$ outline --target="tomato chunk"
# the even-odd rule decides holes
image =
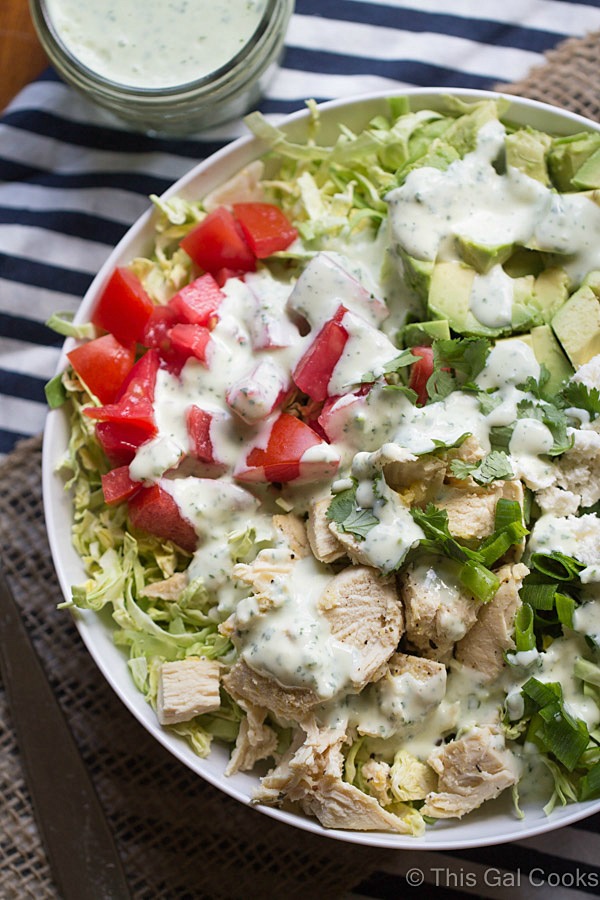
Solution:
[[[152,312],[154,305],[137,276],[125,267],[117,267],[110,277],[99,298],[91,318],[94,325],[111,333],[121,344],[128,345],[142,341],[146,324]]]
[[[128,465],[134,458],[138,448],[153,435],[154,429],[151,434],[146,426],[141,426],[124,421],[107,421],[98,421],[95,427],[96,437],[111,465],[116,466]]]
[[[213,419],[213,415],[209,412],[195,405],[191,405],[186,412],[186,424],[191,446],[191,455],[200,461],[209,464],[215,462],[214,450],[210,433],[210,429]]]
[[[206,272],[215,273],[222,269],[229,269],[246,272],[255,270],[256,264],[255,256],[244,238],[241,227],[236,221],[232,213],[223,207],[219,207],[210,213],[181,240],[180,247]]]
[[[207,363],[207,351],[210,340],[210,332],[204,326],[186,323],[178,323],[170,329],[168,334],[172,345],[173,351],[180,356],[183,361],[192,356],[204,363]]]
[[[433,372],[434,365],[433,358],[433,349],[429,346],[417,346],[411,348],[411,353],[415,356],[420,356],[419,360],[411,365],[411,369],[408,386],[417,393],[417,403],[424,406],[429,398],[427,390],[427,383]]]
[[[176,502],[170,494],[159,485],[155,484],[150,487],[143,487],[130,499],[128,508],[131,523],[136,528],[149,533],[163,540],[170,540],[188,552],[194,552],[197,544],[197,535],[192,525],[181,514]]]
[[[156,378],[160,361],[157,351],[149,350],[133,367],[127,376],[114,402],[100,407],[87,407],[82,411],[90,418],[103,421],[126,422],[130,425],[134,425],[139,429],[145,430],[148,438],[156,434],[153,406]]]
[[[223,295],[214,277],[207,272],[184,287],[170,299],[169,305],[177,317],[178,321],[210,327],[216,320],[216,313],[223,299]]]
[[[105,501],[108,505],[114,505],[130,498],[140,489],[141,483],[132,479],[129,474],[129,467],[126,465],[122,465],[101,476],[102,488]]]
[[[239,481],[254,482],[287,482],[295,480],[302,476],[303,480],[313,480],[331,475],[337,468],[339,459],[330,447],[307,425],[299,419],[287,413],[281,413],[272,424],[266,447],[257,445],[248,454],[245,461],[235,471],[235,476]],[[306,464],[301,459],[310,448],[323,448],[323,455]]]
[[[341,356],[349,336],[348,332],[341,323],[343,318],[347,311],[344,306],[340,306],[333,317],[324,325],[297,364],[293,373],[293,379],[298,388],[308,395],[312,399],[319,402],[325,400],[328,395],[328,386],[337,363]]]
[[[234,215],[241,227],[246,241],[257,258],[262,259],[287,248],[299,234],[280,208],[272,204],[261,202],[234,203],[233,209]]]
[[[125,378],[134,365],[135,357],[133,346],[125,347],[111,334],[107,334],[83,344],[70,351],[67,356],[73,368],[91,392],[104,404],[111,403],[115,398]]]

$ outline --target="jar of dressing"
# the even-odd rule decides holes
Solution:
[[[244,114],[257,102],[278,63],[295,0],[30,0],[31,15],[47,55],[64,80],[138,130],[170,135],[190,134]]]

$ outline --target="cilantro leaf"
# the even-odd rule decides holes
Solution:
[[[380,522],[371,510],[359,507],[356,502],[357,483],[334,496],[327,510],[326,515],[329,520],[334,522],[344,532],[353,534],[363,540],[370,530]]]
[[[519,390],[526,391],[533,394],[538,399],[547,399],[544,390],[550,377],[550,372],[543,362],[540,365],[540,374],[539,379],[536,380],[533,376],[529,376],[524,383],[516,385]]]
[[[398,374],[400,370],[418,361],[420,357],[413,354],[410,349],[405,349],[397,356],[387,362],[376,371],[369,371],[362,376],[359,383],[367,384],[373,383],[382,377],[387,381],[389,379],[393,381],[394,376]]]
[[[436,402],[444,399],[457,388],[457,382],[455,377],[449,372],[435,368],[433,372],[429,378],[426,385],[427,394],[432,402]]]
[[[490,342],[484,338],[457,338],[437,340],[433,342],[434,366],[440,369],[446,367],[463,376],[462,381],[472,382],[484,368],[491,346]]]
[[[351,533],[363,539],[367,536],[368,532],[374,527],[379,524],[379,520],[370,510],[355,508],[340,525],[344,532]]]
[[[573,407],[587,411],[593,420],[600,415],[600,391],[596,387],[589,388],[583,383],[572,381],[562,389],[561,396],[566,406]]]
[[[458,459],[451,461],[450,466],[453,475],[458,478],[463,479],[470,475],[479,484],[488,484],[495,480],[514,477],[509,458],[503,451],[492,450],[482,461],[476,464],[468,463]]]

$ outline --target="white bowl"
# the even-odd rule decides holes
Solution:
[[[524,807],[525,818],[520,820],[514,815],[509,791],[504,797],[487,804],[461,821],[441,821],[419,838],[394,834],[325,829],[316,820],[303,815],[258,805],[256,809],[283,822],[323,836],[360,844],[397,849],[447,850],[481,846],[517,840],[553,830],[600,811],[600,800],[572,804],[557,808],[548,818],[538,806]],[[215,743],[208,759],[200,759],[183,739],[160,727],[153,711],[134,686],[128,670],[125,654],[113,645],[109,617],[79,610],[75,616],[78,629],[88,649],[104,676],[120,698],[146,729],[178,759],[211,784],[245,804],[250,804],[258,778],[244,772],[226,778],[223,773],[230,755],[225,748]],[[49,413],[45,430],[43,454],[43,497],[50,545],[61,588],[66,598],[70,599],[72,585],[83,582],[86,578],[80,558],[72,547],[70,532],[72,513],[70,499],[55,468],[68,443],[68,420],[64,410],[58,409]],[[194,168],[170,188],[164,196],[179,195],[188,198],[200,198],[225,181],[267,149],[260,140],[251,136],[238,139]],[[510,104],[503,117],[516,123],[560,135],[584,131],[600,131],[600,126],[581,117],[538,102],[503,95]],[[88,319],[102,285],[115,266],[124,264],[147,251],[152,244],[154,213],[150,208],[120,241],[90,286],[78,312],[77,321],[82,322]],[[324,103],[320,106],[322,142],[328,143],[337,137],[337,124],[342,122],[355,131],[362,129],[375,115],[389,112],[385,100],[394,94],[386,92]],[[438,108],[444,97],[451,93],[468,101],[503,96],[484,91],[419,89],[406,89],[394,93],[410,96],[412,109]],[[291,139],[303,140],[309,116],[306,109],[285,118],[283,126]],[[65,354],[74,344],[67,339],[59,369],[65,365]]]

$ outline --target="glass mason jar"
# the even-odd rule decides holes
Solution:
[[[137,130],[166,135],[188,135],[245,114],[259,99],[279,63],[287,27],[294,7],[294,0],[178,0],[170,3],[159,0],[73,0],[30,0],[31,14],[43,47],[53,65],[66,82]]]

